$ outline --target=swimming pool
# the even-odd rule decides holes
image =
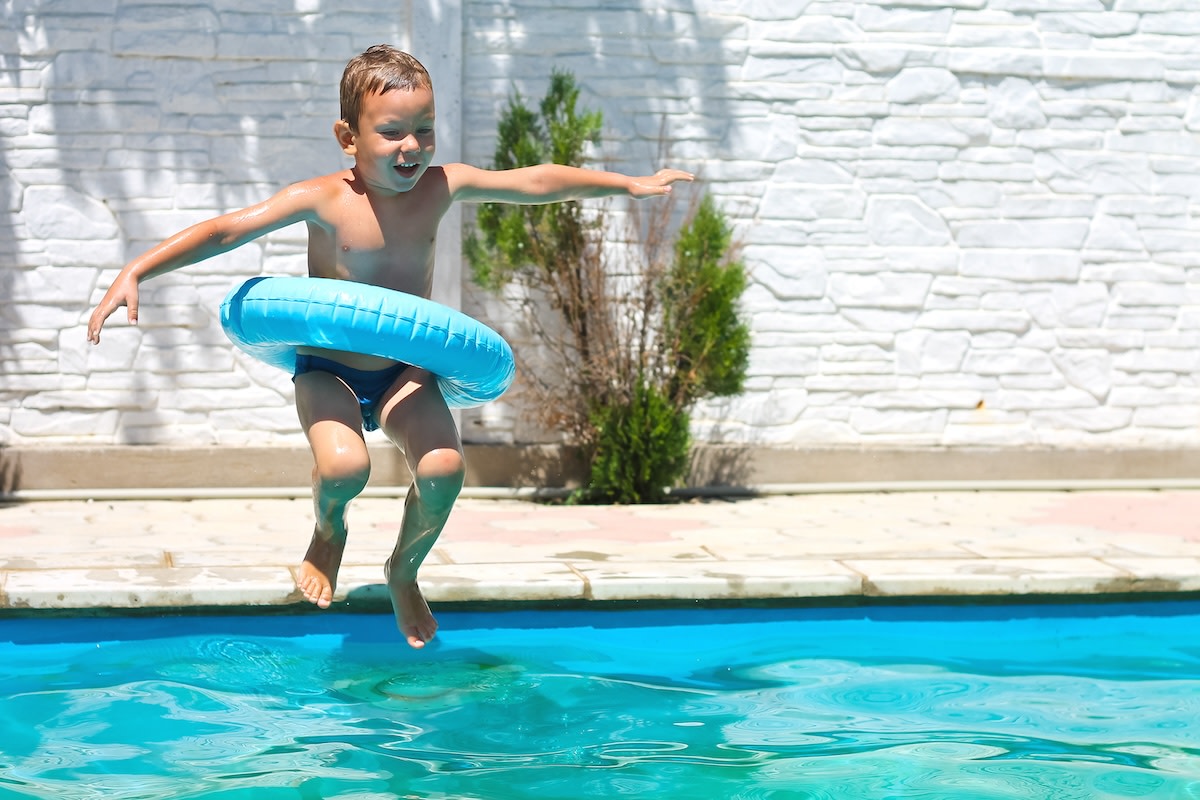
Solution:
[[[398,640],[388,614],[128,619],[6,619],[0,626],[0,798],[340,798],[350,800],[393,798],[855,798],[1200,798],[1200,602],[1131,605],[630,611],[537,611],[440,614],[442,633],[426,651],[413,651]]]

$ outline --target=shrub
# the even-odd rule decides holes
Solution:
[[[465,248],[475,282],[494,293],[516,286],[506,297],[532,330],[540,351],[537,359],[516,353],[542,422],[583,447],[590,467],[588,484],[574,495],[579,502],[639,503],[663,501],[667,487],[677,486],[688,470],[690,449],[690,409],[701,399],[741,392],[749,354],[749,330],[738,314],[738,303],[747,283],[744,268],[735,255],[730,225],[708,195],[693,207],[678,232],[670,228],[676,211],[673,199],[650,202],[629,210],[630,229],[623,238],[614,233],[606,203],[531,205],[483,204],[476,214],[478,233],[469,235]],[[518,94],[511,97],[499,123],[494,167],[505,169],[548,162],[582,167],[587,144],[598,142],[603,119],[599,113],[578,111],[579,90],[571,73],[554,71],[538,113],[526,107]]]

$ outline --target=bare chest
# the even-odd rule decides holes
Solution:
[[[347,209],[330,228],[317,231],[310,230],[310,274],[320,277],[331,277],[368,283],[424,296],[428,295],[432,283],[437,227],[441,216],[426,208],[393,208],[377,204],[357,203],[354,210]]]

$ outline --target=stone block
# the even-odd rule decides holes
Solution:
[[[766,219],[810,219],[841,218],[858,219],[862,217],[866,204],[865,194],[857,189],[814,188],[810,186],[779,184],[771,184],[766,189],[759,212],[760,216]]]
[[[1200,300],[1200,289],[1191,284],[1183,286],[1148,282],[1120,282],[1112,287],[1112,299],[1118,304],[1125,307],[1131,307],[1196,305]]]
[[[1015,311],[1007,312],[967,310],[945,310],[936,309],[923,311],[913,322],[913,327],[919,327],[937,331],[968,331],[976,334],[997,331],[1020,334],[1028,330],[1032,321],[1027,313]]]
[[[1132,411],[1132,426],[1154,429],[1159,428],[1186,430],[1193,430],[1200,426],[1200,406],[1194,403],[1176,405],[1159,405],[1149,408],[1139,408]]]
[[[916,198],[904,197],[880,197],[868,199],[866,217],[872,241],[880,245],[937,247],[949,244],[952,239],[950,230],[941,216]]]
[[[1047,353],[1030,348],[1013,347],[1000,350],[984,349],[972,349],[964,359],[963,370],[971,374],[986,375],[1043,374],[1053,372],[1054,366]]]
[[[842,317],[853,325],[863,330],[893,332],[897,332],[912,329],[920,317],[916,311],[883,309],[860,307],[847,307],[840,309]]]
[[[745,262],[754,278],[778,300],[805,298],[819,298],[825,296],[827,277],[825,269],[818,264],[815,268],[800,260],[794,248],[774,247],[747,247],[745,253]]]
[[[1035,424],[1054,429],[1083,431],[1090,434],[1103,434],[1127,429],[1133,423],[1134,413],[1129,409],[1106,408],[1078,409],[1055,411],[1034,411],[1030,415]]]
[[[1084,81],[1110,80],[1115,81],[1150,81],[1161,80],[1164,76],[1164,65],[1161,58],[1148,52],[1132,55],[1109,53],[1100,54],[1091,52],[1048,52],[1044,54],[1041,75],[1048,79]]]
[[[945,145],[958,148],[966,147],[972,143],[973,134],[961,126],[939,122],[918,120],[900,117],[894,117],[880,120],[873,129],[873,141],[880,144],[895,146],[912,146]]]
[[[949,52],[945,66],[957,75],[1014,76],[1034,79],[1041,78],[1044,73],[1043,64],[1045,56],[1040,50],[1002,47],[973,47],[971,48],[955,48]]]
[[[32,303],[82,307],[89,303],[97,272],[93,268],[50,265],[28,270],[20,270],[10,275],[8,282],[8,301],[16,303]]]
[[[141,331],[136,328],[121,325],[125,313],[119,309],[116,322],[105,327],[101,334],[101,345],[91,345],[86,339],[86,328],[81,326],[65,330],[59,334],[58,347],[58,368],[64,373],[88,375],[98,372],[117,372],[128,373],[134,370],[142,337]]]
[[[991,405],[996,408],[1012,411],[1031,412],[1049,410],[1074,409],[1093,409],[1099,407],[1098,401],[1091,393],[1072,387],[1065,388],[1053,383],[1042,389],[1030,388],[1023,389],[1005,388],[993,394]]]
[[[1136,13],[1108,9],[1103,11],[1052,11],[1038,14],[1036,18],[1039,29],[1060,33],[1072,33],[1103,38],[1123,36],[1136,32],[1142,23],[1142,16]]]
[[[966,331],[933,331],[921,329],[898,332],[895,341],[896,362],[898,374],[919,376],[942,373],[956,373],[961,369],[964,358],[970,347],[971,336]]]
[[[1045,127],[1047,117],[1042,107],[1041,96],[1031,81],[1022,78],[1006,77],[989,93],[988,104],[988,117],[996,125],[1005,128],[1030,129],[1041,129]]]
[[[113,49],[125,54],[149,57],[169,57],[183,52],[198,57],[211,59],[217,56],[217,37],[212,29],[190,29],[182,28],[186,23],[182,20],[171,20],[182,27],[170,30],[159,27],[150,29],[120,29],[113,31]],[[161,11],[174,15],[175,8],[164,7]]]
[[[927,435],[934,436],[944,429],[949,413],[943,409],[927,410],[890,410],[884,411],[868,408],[858,408],[851,412],[849,422],[851,426],[857,433],[887,440],[915,435]]]
[[[902,7],[898,4],[892,8],[884,5],[863,5],[858,7],[854,14],[854,22],[867,33],[898,33],[945,34],[951,27],[954,12],[952,8],[928,6],[924,8]]]
[[[12,432],[21,439],[40,440],[60,439],[68,441],[98,437],[108,439],[116,433],[120,412],[114,409],[81,411],[59,408],[42,411],[22,407],[13,411],[9,426]]]
[[[44,239],[90,240],[115,237],[118,233],[115,216],[103,203],[65,185],[49,185],[45,186],[29,186],[23,193],[22,219],[28,227],[29,235]]]
[[[1158,3],[1153,3],[1154,7],[1143,10],[1158,12],[1141,14],[1138,30],[1146,34],[1157,34],[1165,36],[1192,36],[1200,34],[1200,14],[1196,14],[1196,9],[1184,0],[1164,0]],[[1142,10],[1141,5],[1152,5],[1144,0],[1134,0],[1131,7],[1122,2],[1122,9],[1131,11]]]
[[[840,273],[829,276],[827,290],[829,298],[841,308],[852,307],[864,307],[880,309],[923,309],[933,279],[927,275],[882,272],[870,275],[851,275]]]
[[[1084,249],[1118,249],[1140,253],[1146,252],[1146,246],[1137,223],[1127,217],[1112,217],[1100,214],[1093,217],[1084,242]]]
[[[960,97],[962,86],[956,75],[948,70],[934,67],[913,67],[902,70],[886,84],[888,102],[905,104],[918,103],[953,103]]]
[[[1076,250],[1084,244],[1090,224],[1082,220],[1038,220],[1002,221],[977,221],[960,223],[955,232],[955,242],[962,248],[992,248],[1011,249],[1018,246],[1041,249]]]
[[[1070,385],[1085,390],[1103,402],[1113,386],[1114,379],[1112,354],[1108,350],[1098,349],[1064,349],[1051,352],[1051,359],[1055,367]]]

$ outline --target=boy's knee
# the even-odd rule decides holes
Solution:
[[[439,448],[426,453],[419,461],[416,468],[416,479],[421,480],[434,480],[457,479],[461,482],[465,475],[465,463],[460,452],[450,448]]]
[[[454,502],[462,488],[465,478],[465,463],[461,453],[454,449],[444,448],[427,452],[418,462],[414,476],[420,495],[426,503],[436,505],[444,504],[448,506]]]
[[[370,474],[370,462],[364,459],[344,458],[330,463],[318,465],[314,470],[314,480],[323,496],[355,497],[366,487]]]

